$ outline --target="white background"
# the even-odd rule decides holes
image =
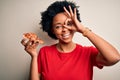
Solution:
[[[39,47],[38,49],[43,46],[52,44],[56,42],[47,36],[47,34],[40,29],[40,25],[39,24],[41,16],[40,17],[40,12],[44,11],[51,3],[55,1],[55,0],[7,0],[0,0],[0,80],[28,80],[30,61],[31,59],[29,55],[25,52],[23,47],[20,42],[22,38],[22,34],[25,32],[34,32],[45,41],[45,44],[40,46]],[[72,0],[75,1],[80,7],[79,9],[80,11],[82,23],[83,24],[88,27],[94,32],[102,37],[113,45],[120,51],[120,0]],[[94,68],[94,80],[120,80],[120,62],[113,66],[107,67],[105,67],[101,70],[97,69],[99,68]],[[76,32],[74,39],[74,41],[80,44],[85,45],[92,45],[89,41],[80,34]]]

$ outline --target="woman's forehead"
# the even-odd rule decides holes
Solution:
[[[67,13],[61,12],[63,13],[58,13],[53,19],[53,24],[60,23],[64,23],[65,22],[67,18],[70,18],[65,14]]]

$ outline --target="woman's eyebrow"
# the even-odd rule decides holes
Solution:
[[[62,25],[62,23],[58,22],[54,24],[52,25]]]

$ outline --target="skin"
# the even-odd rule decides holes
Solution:
[[[97,54],[96,61],[100,64],[98,65],[108,66],[113,65],[119,61],[120,59],[120,55],[116,49],[109,43],[99,36],[84,27],[77,19],[76,13],[76,9],[75,8],[73,13],[70,6],[69,5],[70,12],[68,12],[68,10],[64,7],[65,12],[59,13],[53,18],[53,26],[52,30],[54,34],[55,34],[59,41],[56,47],[57,47],[58,50],[62,52],[68,52],[72,51],[75,47],[76,46],[74,42],[73,43],[72,39],[74,35],[74,32],[78,32],[82,34],[85,34],[85,37],[88,38],[99,51],[98,56]],[[31,41],[28,41],[26,44],[24,39],[23,41],[22,39],[21,43],[25,46],[25,51],[26,51],[30,54],[32,59],[31,60],[31,80],[40,80],[39,76],[41,75],[39,74],[37,68],[38,70],[37,63],[37,52],[36,48],[38,45],[38,43],[35,43],[31,44]]]
[[[74,33],[74,31],[73,30],[69,30],[69,29],[65,27],[74,27],[74,25],[72,21],[66,14],[62,12],[62,13],[57,14],[53,19],[53,29],[52,27],[53,32],[59,40],[59,43],[57,45],[57,49],[62,52],[67,52],[72,51],[75,47],[75,42],[74,44],[72,40]]]

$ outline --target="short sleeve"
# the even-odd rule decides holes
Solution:
[[[96,60],[96,58],[99,52],[97,49],[98,48],[96,48],[92,46],[91,48],[90,46],[91,52],[91,58],[93,65],[94,66],[95,66],[101,69],[104,67],[100,65],[99,64]]]

